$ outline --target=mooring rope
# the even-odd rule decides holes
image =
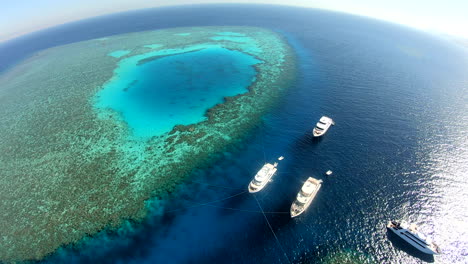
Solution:
[[[243,191],[241,192],[236,194],[220,199],[215,200],[208,202],[203,203],[199,203],[193,206],[190,206],[176,209],[168,211],[165,212],[168,213],[182,210],[196,207],[201,206],[208,205],[214,203],[220,202],[237,196],[241,195],[247,192],[248,191]]]
[[[290,263],[291,263],[288,256],[287,255],[282,246],[279,240],[270,224],[268,219],[261,206],[258,200],[255,195],[253,195],[259,207],[262,212],[265,219],[268,225],[276,240],[279,246],[286,258],[289,264]]]
[[[201,206],[206,206],[223,209],[235,211],[237,211],[249,213],[272,214],[289,214],[289,212],[283,211],[268,211],[250,210],[228,207],[213,205],[213,203],[215,203],[219,202],[239,196],[247,192],[248,191],[243,191],[243,192],[232,195],[231,196],[216,200],[208,202],[203,203],[199,203],[191,201],[187,201],[196,205],[184,207],[168,211],[165,212],[167,213],[174,212],[186,209],[193,208]]]
[[[211,205],[206,205],[206,206],[218,208],[222,209],[238,211],[252,213],[257,213],[274,214],[289,214],[289,212],[281,211],[264,211],[252,210],[238,209],[240,208],[225,207],[213,205],[209,204]]]
[[[243,190],[240,188],[236,188],[223,186],[219,185],[215,185],[202,182],[194,181],[187,181],[189,182],[197,184],[209,186],[221,188],[227,189],[238,190]]]

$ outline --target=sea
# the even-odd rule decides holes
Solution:
[[[38,51],[51,47],[124,33],[176,27],[209,26],[254,26],[268,28],[282,35],[295,51],[298,62],[297,80],[287,93],[248,135],[242,144],[233,146],[207,168],[195,170],[165,201],[170,206],[161,211],[156,202],[149,216],[144,222],[112,232],[106,231],[87,238],[80,244],[63,247],[41,262],[48,263],[427,263],[468,263],[468,50],[450,40],[402,26],[369,18],[315,9],[282,6],[229,4],[225,5],[192,5],[139,10],[103,16],[66,24],[34,33],[0,44],[0,71],[6,71]],[[443,253],[434,257],[421,254],[387,231],[386,223],[394,218],[417,223],[422,231],[439,245]],[[304,214],[291,220],[288,209],[304,181],[310,176],[323,180],[322,186],[312,204]],[[279,161],[278,172],[264,190],[253,196],[245,192],[250,181],[265,162],[276,162],[281,155],[285,160]],[[336,124],[321,138],[312,138],[311,130],[322,115],[332,117]],[[333,170],[332,176],[324,176],[327,170]]]
[[[111,108],[122,114],[126,123],[131,127],[133,136],[140,139],[144,139],[170,132],[177,125],[188,125],[201,122],[207,119],[205,112],[216,105],[223,102],[225,96],[234,96],[248,92],[248,88],[255,77],[257,71],[251,66],[262,62],[253,57],[241,52],[218,47],[208,47],[198,51],[169,56],[148,62],[135,67],[135,62],[130,59],[126,59],[131,63],[119,63],[119,71],[116,78],[105,86],[98,94],[97,106],[102,109]]]

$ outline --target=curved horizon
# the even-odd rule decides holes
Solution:
[[[422,12],[418,15],[418,11],[410,12],[403,6],[391,3],[388,5],[379,3],[382,7],[369,5],[368,0],[361,0],[351,6],[341,3],[342,0],[337,0],[332,5],[319,0],[310,3],[300,0],[284,3],[280,0],[266,1],[261,0],[253,2],[243,0],[239,1],[224,0],[220,1],[202,0],[196,3],[184,0],[179,0],[175,2],[162,1],[157,5],[140,2],[134,2],[111,9],[107,7],[97,5],[83,8],[84,4],[77,3],[73,6],[69,5],[66,12],[62,12],[62,6],[58,5],[51,9],[53,14],[41,13],[28,16],[28,12],[36,12],[25,9],[24,15],[15,14],[15,9],[21,9],[11,4],[12,13],[0,16],[0,23],[2,19],[8,22],[2,23],[5,27],[0,26],[0,36],[0,44],[35,33],[69,24],[91,19],[129,12],[136,12],[148,9],[166,8],[205,5],[261,5],[282,6],[323,10],[342,13],[370,18],[405,26],[418,30],[441,35],[448,35],[457,38],[468,39],[468,29],[463,28],[463,25],[468,24],[468,18],[464,18],[463,15],[457,16],[457,11],[463,10],[463,6],[468,8],[468,3],[464,3],[453,0],[462,6],[451,5],[448,11],[436,18]],[[440,7],[435,5],[429,8],[430,4],[424,3],[426,9],[432,12]],[[11,21],[16,22],[20,26],[11,27]],[[23,16],[27,18],[28,22],[23,22]],[[7,6],[6,11],[9,11]]]
[[[463,181],[463,171],[468,171],[468,144],[466,137],[465,101],[468,79],[468,50],[449,38],[379,19],[337,11],[276,5],[201,5],[132,10],[79,20],[20,37],[0,45],[0,151],[6,154],[0,156],[0,205],[0,261],[37,261],[51,263],[127,262],[138,263],[185,263],[190,262],[265,263],[310,261],[322,262],[413,263],[427,260],[393,242],[384,225],[391,219],[405,219],[421,226],[421,230],[440,245],[444,253],[436,258],[443,263],[457,263],[462,260],[468,237],[459,219],[467,219],[468,205],[468,182]],[[312,175],[326,183],[314,203],[299,219],[290,219],[290,208],[305,178]],[[278,164],[278,174],[262,194],[249,195],[248,184],[263,164],[279,160],[286,158]],[[313,126],[324,114],[337,122],[326,136],[317,140],[313,136]],[[453,228],[464,231],[454,236],[449,232]],[[327,170],[333,170],[333,176],[326,177]]]

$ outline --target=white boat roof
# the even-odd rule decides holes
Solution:
[[[400,226],[405,229],[409,229],[409,224],[405,221],[401,221]]]
[[[271,163],[266,163],[255,176],[255,180],[259,182],[261,182],[266,179],[270,176],[272,170],[275,169],[274,165],[270,164]]]
[[[315,125],[318,127],[322,129],[324,129],[328,126],[325,124],[323,124],[319,122]]]
[[[401,227],[408,230],[409,231],[423,240],[431,242],[430,238],[426,237],[426,235],[422,233],[418,230],[418,226],[414,223],[409,223],[405,221],[402,221],[400,224]]]
[[[303,204],[307,203],[307,202],[310,198],[311,197],[307,197],[300,195],[298,195],[296,199],[301,203]]]
[[[316,190],[321,183],[321,180],[318,180],[312,177],[309,177],[301,189],[303,193],[309,194]]]
[[[318,186],[310,181],[306,181],[306,182],[303,186],[301,190],[303,190],[301,191],[307,194],[309,194],[316,190],[317,187]]]
[[[331,118],[324,116],[323,115],[320,119],[320,122],[325,123],[331,122]]]

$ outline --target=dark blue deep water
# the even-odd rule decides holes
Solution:
[[[4,70],[38,50],[57,45],[122,33],[169,27],[217,25],[245,25],[269,28],[283,34],[295,49],[299,63],[298,80],[285,96],[248,137],[242,145],[234,146],[209,168],[195,172],[179,190],[163,201],[155,202],[153,216],[141,225],[130,225],[116,233],[103,233],[79,246],[62,249],[46,262],[87,263],[290,263],[323,263],[332,257],[341,258],[330,263],[343,263],[343,257],[365,263],[468,263],[468,184],[466,180],[468,168],[468,63],[466,51],[447,41],[400,26],[345,14],[298,8],[248,5],[198,6],[153,9],[117,14],[69,24],[14,40],[0,46],[0,69]],[[385,226],[388,219],[404,219],[418,223],[422,230],[437,241],[445,254],[432,258],[419,254],[386,232]],[[256,196],[265,211],[274,212],[267,215],[273,234],[253,197],[243,192],[256,171],[266,162],[271,162],[281,155],[285,157],[271,183]],[[307,212],[292,220],[287,213],[296,193],[305,179],[310,176],[323,179],[322,188]],[[315,141],[310,134],[312,127],[323,114],[332,117],[337,124],[322,138]],[[322,174],[330,168],[335,174],[328,178]]]

